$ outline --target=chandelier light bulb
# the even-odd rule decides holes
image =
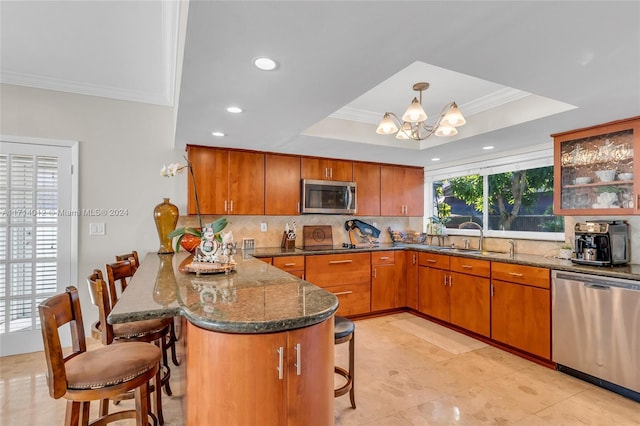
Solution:
[[[384,117],[380,122],[377,128],[376,133],[386,135],[396,133],[398,130],[398,128],[392,119],[389,113],[385,113]]]
[[[456,128],[445,123],[441,123],[440,125],[435,132],[436,136],[443,136],[443,137],[456,135],[458,132]]]
[[[455,102],[453,102],[449,110],[446,114],[443,120],[447,122],[451,126],[457,127],[465,124],[466,122]]]
[[[402,126],[402,127],[397,133],[395,137],[400,140],[405,140],[410,139],[413,133],[411,125],[411,123],[407,122],[405,122]]]
[[[425,112],[417,98],[414,98],[410,105],[402,117],[402,120],[408,122],[413,123],[417,123],[425,121],[428,118]]]

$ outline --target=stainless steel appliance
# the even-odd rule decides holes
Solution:
[[[302,213],[329,214],[355,214],[357,205],[356,197],[357,193],[357,184],[354,182],[332,181],[303,179],[301,185]]]
[[[640,324],[640,281],[636,281],[559,271],[552,271],[552,360],[558,364],[558,369],[624,395],[640,402],[640,334],[637,329]]]
[[[600,266],[609,266],[628,263],[630,261],[628,224],[620,221],[593,221],[593,222],[575,223],[575,246],[576,258],[571,260],[576,263]]]

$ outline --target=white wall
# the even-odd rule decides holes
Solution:
[[[174,151],[174,108],[2,84],[0,88],[0,134],[79,141],[79,209],[115,208],[128,210],[128,215],[121,217],[79,217],[78,283],[62,283],[76,285],[81,295],[87,330],[98,314],[90,303],[85,277],[95,268],[104,269],[105,263],[114,261],[114,255],[135,249],[141,252],[158,250],[159,244],[153,217],[153,207],[169,196],[184,212],[186,196],[186,176],[169,179],[161,177],[159,172],[162,165],[181,160],[184,152]],[[106,236],[89,236],[89,225],[92,221],[106,223]]]

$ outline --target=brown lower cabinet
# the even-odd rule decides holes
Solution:
[[[490,287],[490,261],[459,257],[426,253],[420,253],[419,284],[419,311],[433,317],[487,337],[490,336],[490,320],[491,310]]]
[[[306,280],[335,294],[340,302],[336,315],[347,316],[367,313],[371,311],[371,252],[361,253],[330,254],[322,255],[309,255],[305,257],[306,269]]]
[[[546,359],[551,359],[551,315],[550,270],[546,268],[492,262],[492,301],[491,334],[492,339],[540,357]]]
[[[203,329],[186,322],[187,336],[186,389],[185,398],[187,425],[250,425],[329,425],[334,423],[334,319],[333,317],[321,323],[300,329],[283,332],[260,334],[235,334],[221,333]]]
[[[305,255],[296,255],[294,256],[289,256],[273,257],[272,265],[297,277],[304,280],[305,274]]]
[[[406,307],[406,253],[403,251],[380,251],[371,253],[371,267],[372,271],[371,282],[371,311],[378,311]]]
[[[406,251],[406,291],[407,307],[418,310],[418,290],[419,274],[418,251]]]

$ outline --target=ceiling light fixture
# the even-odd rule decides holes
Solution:
[[[218,137],[222,137],[225,136],[225,133],[218,131],[213,131],[211,134],[214,136]]]
[[[435,124],[431,126],[426,123],[427,116],[422,106],[422,92],[430,87],[428,82],[420,82],[413,85],[413,90],[420,92],[419,99],[415,97],[401,118],[395,114],[390,112],[385,113],[376,130],[377,134],[387,135],[395,133],[397,139],[402,139],[423,140],[434,134],[438,136],[455,136],[458,132],[456,127],[464,125],[466,122],[455,102],[451,102],[444,106]]]
[[[237,113],[241,113],[243,110],[241,108],[233,106],[231,106],[226,108],[226,111],[236,114]]]
[[[278,68],[278,62],[270,58],[266,57],[257,57],[252,60],[253,63],[258,69],[266,71],[270,71],[274,70]]]

